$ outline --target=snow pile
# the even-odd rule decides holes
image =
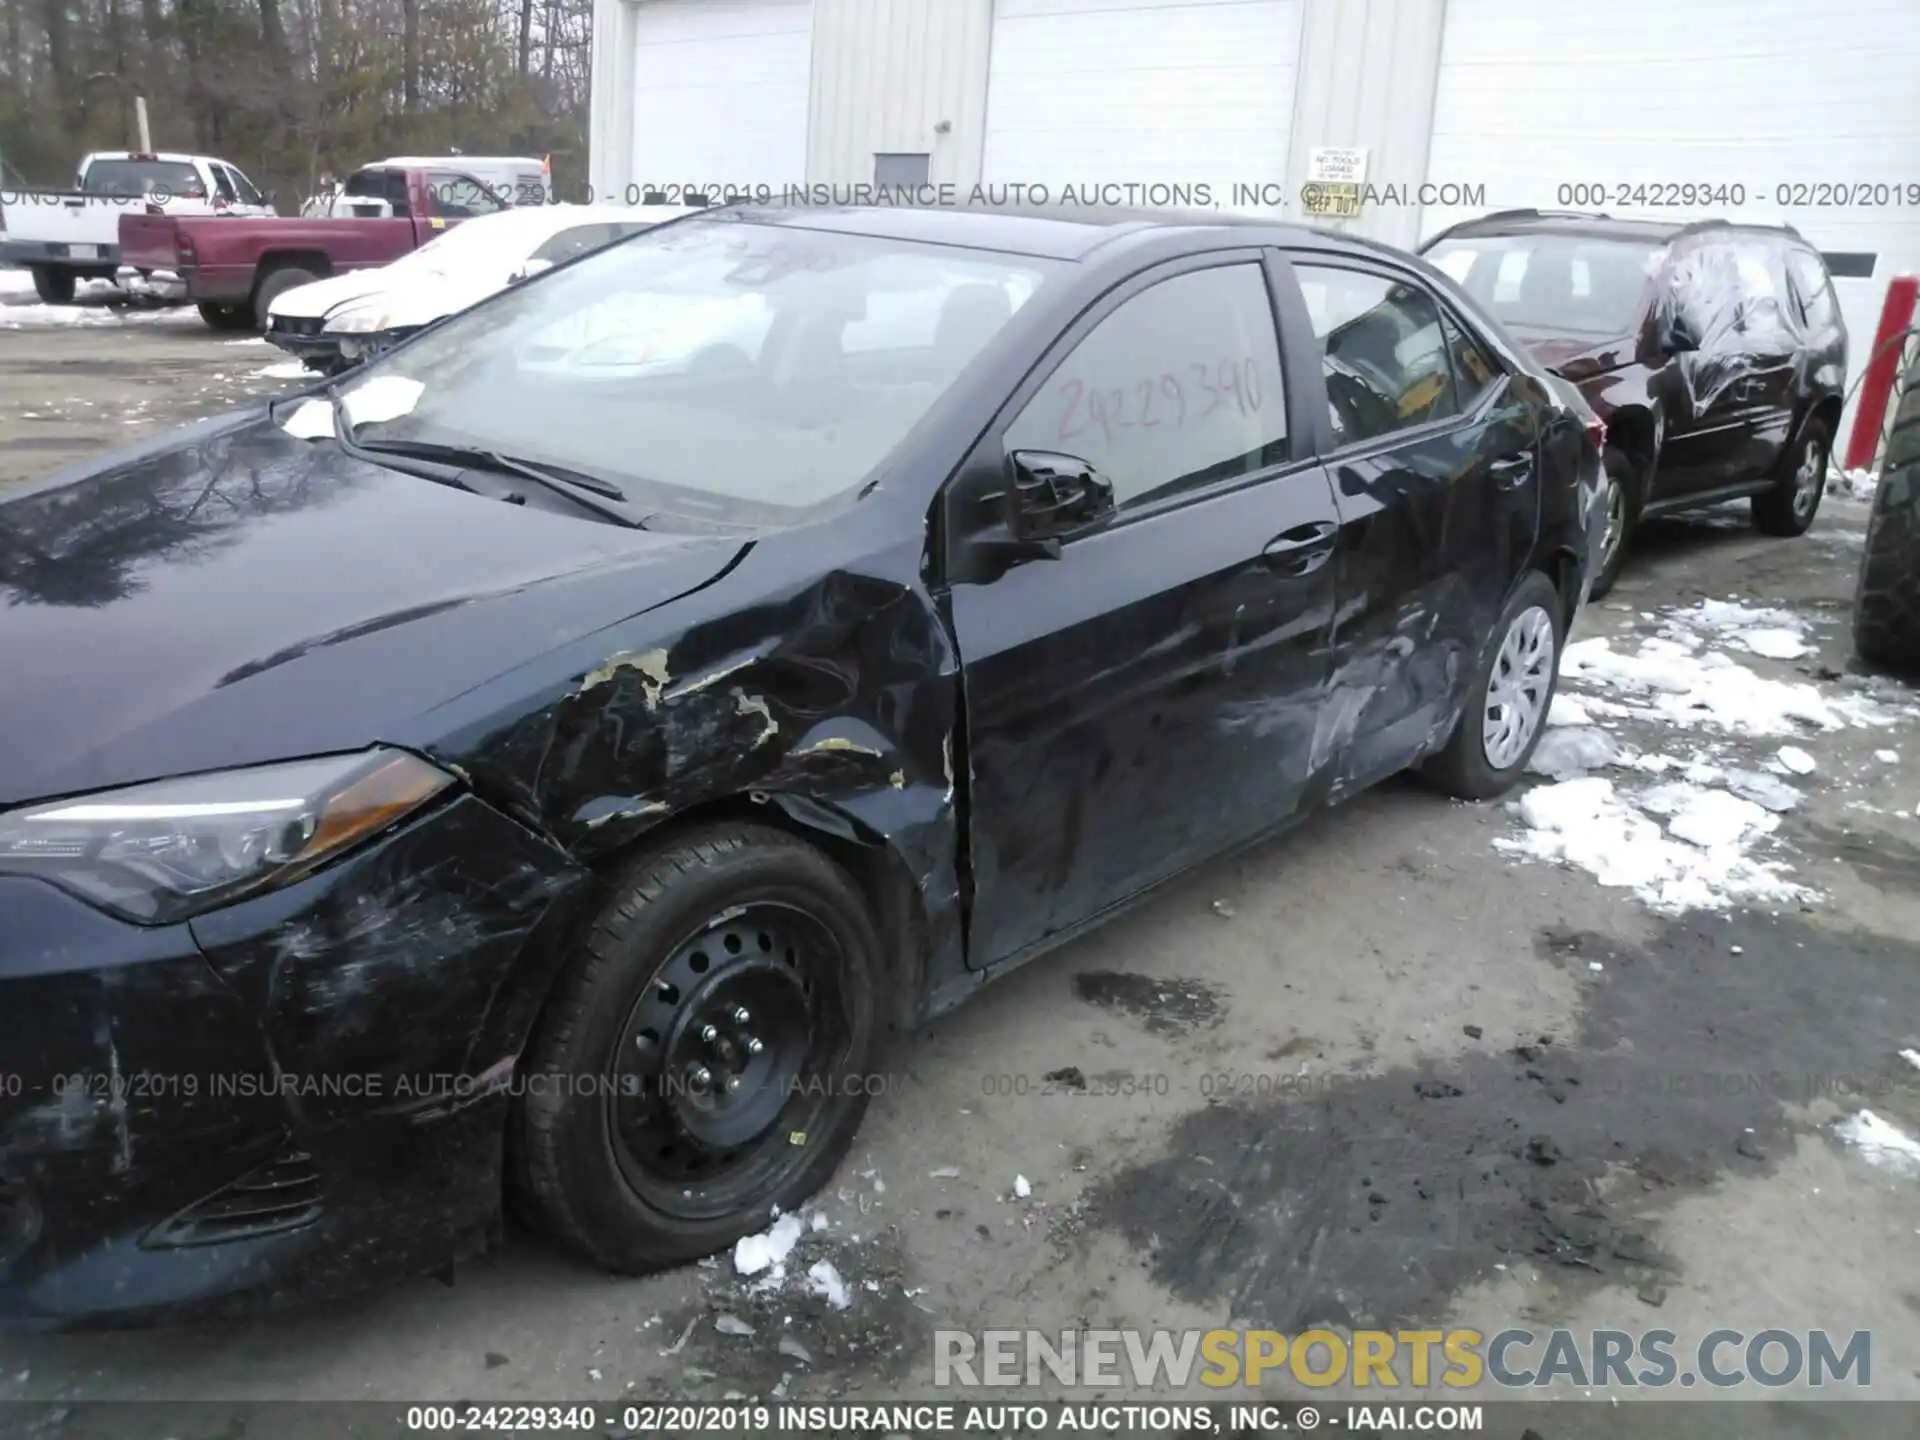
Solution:
[[[1920,1176],[1920,1141],[1868,1110],[1861,1110],[1836,1126],[1836,1133],[1842,1141],[1856,1148],[1869,1163],[1901,1175]]]
[[[819,1233],[831,1228],[824,1214],[817,1211],[809,1218],[798,1213],[780,1214],[766,1231],[741,1238],[734,1247],[733,1268],[740,1277],[755,1277],[747,1287],[749,1294],[764,1295],[785,1290],[790,1280],[789,1266],[796,1248],[807,1235]],[[800,1275],[803,1293],[822,1297],[834,1310],[847,1310],[852,1304],[852,1291],[832,1261],[824,1258],[815,1261]]]
[[[778,1217],[767,1231],[743,1237],[736,1242],[734,1253],[735,1270],[742,1276],[752,1276],[771,1269],[781,1281],[785,1279],[785,1262],[801,1238],[805,1224],[798,1214],[789,1213]]]
[[[1837,731],[1858,724],[1890,725],[1895,717],[1861,697],[1827,698],[1811,683],[1779,681],[1759,675],[1718,650],[1700,653],[1687,641],[1658,637],[1645,639],[1634,652],[1615,650],[1611,640],[1601,637],[1575,642],[1564,651],[1561,673],[1565,680],[1608,686],[1631,697],[1625,706],[1629,713],[1686,728],[1705,726],[1751,736],[1794,735],[1810,730]]]
[[[1805,640],[1806,623],[1789,611],[1770,607],[1751,607],[1738,602],[1704,600],[1690,610],[1668,612],[1663,632],[1665,638],[1685,644],[1704,638],[1730,644],[1765,658],[1790,661],[1810,653],[1813,647]]]
[[[1550,725],[1538,743],[1527,767],[1530,772],[1556,779],[1564,779],[1623,762],[1623,752],[1617,741],[1605,731],[1589,725],[1552,724],[1552,715],[1560,712],[1557,699],[1550,715]]]
[[[1785,878],[1783,867],[1753,858],[1751,847],[1778,827],[1778,816],[1751,800],[1685,780],[1658,785],[1639,797],[1623,796],[1606,777],[1578,777],[1534,788],[1515,807],[1526,830],[1520,837],[1495,839],[1495,848],[1520,857],[1568,864],[1590,872],[1602,886],[1631,889],[1654,910],[1673,914],[1694,909],[1722,909],[1743,901],[1798,902],[1813,893]]]
[[[292,360],[269,365],[254,373],[259,378],[288,379],[319,378],[300,360]]]
[[[197,327],[203,323],[194,307],[162,308],[135,306],[23,304],[0,303],[0,328],[24,329],[38,328],[112,327],[138,323],[153,324],[190,323]]]

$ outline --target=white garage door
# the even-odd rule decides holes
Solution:
[[[1064,185],[1187,187],[1101,194],[1101,202],[1182,206],[1202,203],[1194,188],[1204,183],[1217,203],[1231,204],[1231,186],[1285,182],[1301,23],[1301,0],[998,0],[992,32],[982,177],[988,185],[1045,185],[1056,202]]]
[[[634,68],[632,180],[640,186],[799,185],[805,181],[812,29],[812,0],[639,0]]]
[[[1920,269],[1920,198],[1906,188],[1920,180],[1920,4],[1913,0],[1861,0],[1825,10],[1804,0],[1610,0],[1610,4],[1546,5],[1536,0],[1448,0],[1428,173],[1430,182],[1484,183],[1486,207],[1601,208],[1613,214],[1692,219],[1715,215],[1793,225],[1823,252],[1873,258],[1871,276],[1836,280],[1850,334],[1850,372],[1857,377],[1867,358],[1889,276]],[[1745,193],[1676,207],[1634,201],[1687,199],[1684,195],[1619,196],[1622,187],[1687,184],[1737,187]],[[1478,210],[1429,210],[1422,219],[1423,236]],[[1606,186],[1608,203],[1595,206],[1562,185]]]

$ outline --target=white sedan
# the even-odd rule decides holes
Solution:
[[[390,347],[421,328],[468,307],[514,283],[585,252],[691,212],[686,207],[552,204],[520,207],[460,222],[427,244],[390,264],[347,272],[292,289],[273,299],[266,338],[322,372],[343,369]]]

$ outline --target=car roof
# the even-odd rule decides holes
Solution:
[[[1762,234],[1800,238],[1791,226],[1721,220],[1655,220],[1613,216],[1600,212],[1521,210],[1495,212],[1461,222],[1424,241],[1422,249],[1444,238],[1507,236],[1529,234],[1563,234],[1660,245],[1690,233]]]
[[[1062,206],[915,206],[857,205],[816,207],[740,204],[711,207],[709,212],[757,223],[959,246],[1080,262],[1150,237],[1179,233],[1247,244],[1324,247],[1330,242],[1347,249],[1376,253],[1404,263],[1406,254],[1362,237],[1251,214],[1207,211]]]

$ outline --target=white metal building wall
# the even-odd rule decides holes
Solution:
[[[997,0],[994,15],[981,178],[991,184],[1045,184],[1055,196],[1066,183],[1207,184],[1223,194],[1231,184],[1285,179],[1303,0]]]
[[[927,154],[929,182],[971,185],[977,176],[984,121],[993,0],[814,0],[814,60],[806,180],[837,185],[874,182],[877,153]]]

